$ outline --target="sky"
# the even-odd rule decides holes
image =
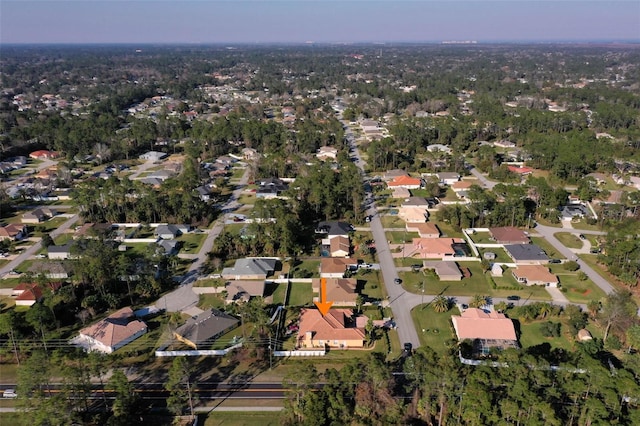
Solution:
[[[164,44],[201,43],[271,43],[412,42],[438,42],[446,40],[475,40],[479,42],[624,41],[640,42],[640,0],[544,0],[540,1],[512,0],[416,0],[410,1],[372,0],[253,0],[74,0],[0,0],[0,43],[160,43]]]

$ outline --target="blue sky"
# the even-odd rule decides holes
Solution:
[[[62,1],[0,0],[0,43],[197,43],[350,42],[429,42],[447,40],[508,41],[549,41],[640,40],[640,1],[566,0],[525,1],[520,0],[486,1],[442,0],[438,1],[422,0],[405,1],[325,0],[254,1],[240,0],[161,1],[155,0],[88,0]]]

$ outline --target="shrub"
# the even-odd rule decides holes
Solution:
[[[560,335],[561,325],[560,323],[556,323],[549,321],[545,322],[540,325],[542,335],[546,337],[559,337]]]
[[[579,264],[575,261],[568,261],[564,263],[563,266],[565,270],[573,272],[578,270],[580,268]]]
[[[588,277],[583,271],[579,271],[577,275],[577,278],[581,281],[586,281]]]

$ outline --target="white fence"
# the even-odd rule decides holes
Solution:
[[[188,356],[224,356],[229,352],[242,346],[242,343],[240,343],[225,349],[221,350],[197,350],[175,351],[163,351],[159,350],[155,351],[155,357],[165,357]]]
[[[325,356],[327,351],[321,350],[310,350],[308,351],[274,351],[272,355],[279,357],[296,357],[317,356]]]
[[[160,239],[156,238],[125,238],[121,240],[124,243],[154,243],[158,241]]]

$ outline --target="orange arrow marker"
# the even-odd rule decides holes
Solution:
[[[327,314],[333,303],[334,302],[327,302],[326,299],[327,295],[326,294],[326,278],[321,278],[320,295],[320,301],[314,303],[323,316]]]

